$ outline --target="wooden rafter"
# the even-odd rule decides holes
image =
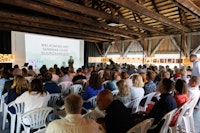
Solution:
[[[158,49],[165,40],[166,39],[161,39],[153,50],[150,55],[150,57],[154,55]]]
[[[131,48],[133,47],[134,41],[131,41],[128,45],[128,46],[124,52],[122,56],[122,57],[126,57]]]
[[[181,52],[181,55],[184,56],[184,54],[180,47],[180,45],[179,47],[176,41],[173,37],[170,37],[170,39],[179,52]]]
[[[173,21],[170,19],[168,19],[168,18],[161,15],[160,14],[148,9],[134,1],[126,0],[107,0],[105,1],[120,5],[121,6],[125,7],[133,11],[138,13],[149,17],[161,22],[162,23],[167,25],[170,26],[174,27],[182,31],[189,32],[190,30],[190,29]]]

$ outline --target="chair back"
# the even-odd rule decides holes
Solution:
[[[61,91],[61,94],[65,96],[65,95],[69,94],[69,88],[73,83],[70,81],[62,81],[64,82],[60,82],[58,85]]]
[[[110,92],[114,95],[112,96],[116,96],[119,92],[119,90],[114,90]]]
[[[133,100],[132,100],[124,105],[128,108],[131,108],[133,113],[136,112],[138,112],[139,108],[139,104],[142,98],[137,98]]]
[[[53,112],[53,108],[51,107],[41,107],[43,108],[38,108],[27,112],[21,115],[21,122],[24,128],[26,133],[29,133],[31,129],[39,129],[43,127],[46,127],[46,123],[47,117],[52,110]],[[27,124],[28,121],[28,126]]]
[[[5,102],[5,98],[8,94],[9,93],[4,93],[6,94],[2,95],[3,90],[3,86],[0,86],[0,112],[4,111],[3,110],[4,102]]]
[[[23,114],[24,112],[25,103],[24,102],[20,103],[15,103],[14,101],[10,103],[9,102],[8,107],[14,107],[15,109],[16,114],[19,113]],[[10,113],[10,112],[9,111],[9,113]]]
[[[71,85],[69,89],[69,93],[76,94],[81,94],[82,90],[83,90],[83,86],[80,84],[75,84]]]
[[[49,95],[51,96],[48,102],[48,106],[51,107],[55,107],[57,101],[61,99],[61,94],[59,93],[53,93]]]
[[[154,118],[150,118],[148,119],[147,119],[139,123],[130,129],[129,129],[127,133],[146,133],[147,131],[151,126],[153,124]]]
[[[153,92],[151,93],[150,93],[144,96],[141,101],[145,100],[144,104],[142,107],[140,104],[139,109],[141,111],[146,111],[146,109],[148,105],[151,101],[153,97],[156,93],[157,92]]]
[[[164,115],[161,121],[165,120],[164,121],[164,122],[160,130],[160,133],[168,133],[169,127],[169,125],[174,115],[177,110],[177,108],[172,110],[171,111]]]
[[[83,102],[85,103],[89,103],[87,102],[91,103],[91,107],[94,108],[96,107],[96,104],[97,96],[94,96],[90,98],[87,100]]]

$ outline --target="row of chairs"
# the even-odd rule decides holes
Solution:
[[[47,118],[51,111],[52,113],[53,109],[52,107],[44,107],[35,109],[28,112],[24,113],[24,103],[18,103],[12,102],[8,105],[4,103],[3,119],[2,126],[2,130],[6,129],[5,128],[5,126],[8,113],[9,114],[11,119],[10,122],[10,133],[14,133],[16,128],[16,133],[20,133],[21,129],[21,125],[23,126],[25,133],[30,133],[30,131],[36,129],[40,129],[39,131],[42,132],[41,131],[45,132],[45,129],[41,129],[40,128],[45,128],[46,126]],[[15,114],[11,113],[8,109],[8,107],[14,107],[16,112]],[[16,125],[16,127],[14,126]],[[16,121],[16,124],[15,123]]]

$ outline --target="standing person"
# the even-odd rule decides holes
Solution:
[[[104,133],[100,130],[102,129],[99,124],[97,124],[94,120],[90,119],[86,119],[82,117],[81,112],[83,104],[83,101],[80,95],[71,94],[65,98],[65,104],[66,117],[62,119],[56,120],[50,123],[47,128],[46,133],[84,133]]]
[[[73,67],[74,61],[73,57],[71,55],[70,58],[68,61],[68,67]]]
[[[200,77],[200,61],[198,61],[197,56],[198,55],[192,54],[190,56],[190,61],[193,62],[192,75],[192,76],[196,76]]]

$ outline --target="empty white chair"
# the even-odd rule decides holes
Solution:
[[[119,90],[114,90],[110,92],[114,95],[112,96],[116,96],[119,92]]]
[[[150,118],[148,119],[147,119],[139,123],[130,129],[129,129],[127,133],[146,133],[147,131],[151,126],[153,124],[154,118]]]
[[[63,81],[65,82],[61,82],[57,85],[60,87],[62,96],[64,96],[68,94],[69,94],[69,88],[73,83],[70,81]]]
[[[146,109],[148,105],[151,102],[151,100],[156,93],[156,92],[153,92],[146,95],[142,99],[141,101],[144,99],[145,101],[143,106],[139,105],[139,109],[140,111],[146,111]],[[146,100],[145,100],[146,99]]]
[[[70,86],[69,89],[69,93],[76,94],[81,94],[82,90],[83,90],[83,86],[80,84],[74,84]]]
[[[26,133],[30,133],[31,130],[35,129],[39,129],[45,127],[46,127],[46,121],[49,114],[53,109],[52,107],[41,107],[43,108],[38,108],[27,112],[23,114],[19,114],[19,119],[18,119],[24,128],[24,129]]]

